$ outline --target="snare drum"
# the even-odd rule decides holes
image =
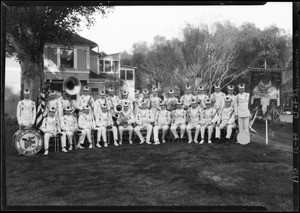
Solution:
[[[43,146],[43,142],[42,137],[38,131],[35,129],[33,128],[30,128],[26,129],[18,130],[13,136],[13,143],[16,149],[18,150],[19,154],[21,154],[27,156],[32,156],[39,152]]]
[[[237,142],[243,145],[245,145],[249,143],[250,143],[250,135],[247,131],[243,130],[245,131],[239,131],[238,135],[237,136]]]

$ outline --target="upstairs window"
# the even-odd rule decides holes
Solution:
[[[127,70],[127,80],[133,80],[133,71],[131,70]]]
[[[73,49],[61,48],[60,51],[60,61],[61,67],[66,68],[74,68],[74,51]]]
[[[113,61],[113,66],[112,67],[113,71],[117,71],[119,66],[119,61]]]
[[[124,78],[126,78],[125,74],[125,70],[120,70],[120,79],[125,80],[127,80]]]
[[[104,61],[103,60],[99,60],[99,71],[102,72],[104,71]]]
[[[99,88],[91,88],[91,92],[99,92]]]
[[[111,61],[109,61],[105,60],[105,72],[110,72],[111,70]]]

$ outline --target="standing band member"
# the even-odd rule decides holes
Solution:
[[[49,98],[51,98],[47,101],[45,110],[44,111],[43,116],[46,117],[48,115],[49,109],[54,107],[55,109],[55,117],[57,118],[59,117],[58,110],[59,106],[58,101],[60,101],[56,98],[57,96],[57,95],[56,91],[52,90],[49,93]]]
[[[203,110],[206,108],[205,101],[209,99],[209,98],[206,93],[205,90],[205,86],[201,85],[197,88],[197,93],[196,98],[198,105],[199,103],[198,108],[202,108],[200,109]]]
[[[99,89],[99,95],[100,95],[99,99],[97,99],[94,103],[94,115],[96,115],[100,113],[101,111],[101,105],[105,104],[106,106],[107,104],[107,100],[105,96],[106,96],[105,89],[101,89],[100,91]],[[91,113],[91,110],[90,111]]]
[[[140,107],[140,106],[139,104],[142,99],[141,94],[140,96],[140,91],[138,90],[136,90],[134,91],[135,97],[133,104],[133,112],[134,116],[136,116],[138,111],[139,111]]]
[[[146,88],[144,89],[143,90],[143,96],[142,100],[146,101],[147,103],[147,109],[150,109],[151,107],[151,102],[149,94],[149,90]],[[140,101],[139,105],[141,108],[142,103]]]
[[[86,105],[82,107],[83,112],[79,115],[78,122],[78,126],[80,131],[84,132],[83,135],[85,135],[87,137],[89,144],[89,148],[92,148],[92,140],[93,135],[91,134],[92,132],[92,130],[96,129],[94,117],[92,113],[90,113],[91,109],[91,107],[90,105]],[[100,131],[97,131],[97,138],[101,138],[100,137]],[[85,138],[81,139],[84,141]],[[101,139],[97,140],[99,141]],[[80,143],[83,144],[83,143],[84,142]],[[99,145],[100,147],[100,144]]]
[[[231,137],[233,127],[234,128],[236,128],[234,110],[235,109],[231,106],[232,100],[229,96],[226,96],[225,99],[225,107],[221,109],[217,120],[215,136],[218,144],[220,142],[221,134],[221,129],[226,128],[226,132],[227,132],[225,140],[226,143],[228,143]]]
[[[140,144],[142,144],[146,141],[145,140],[140,130],[146,129],[147,131],[146,142],[147,144],[151,144],[150,140],[152,132],[153,127],[152,126],[153,121],[154,123],[154,119],[152,113],[148,108],[147,110],[147,101],[145,101],[144,98],[141,102],[141,108],[138,112],[136,116],[136,121],[137,125],[134,129],[135,132],[138,136],[140,140]]]
[[[84,86],[83,89],[83,93],[79,98],[78,103],[79,107],[78,107],[81,112],[86,105],[90,105],[91,109],[92,112],[94,108],[94,103],[95,103],[94,99],[90,94],[90,88],[88,86]]]
[[[29,128],[33,126],[36,118],[36,107],[34,102],[29,99],[30,91],[29,89],[25,89],[24,92],[24,98],[23,100],[18,102],[17,109],[17,116],[18,124],[20,129],[27,128]]]
[[[176,142],[179,140],[182,141],[183,139],[186,128],[186,112],[183,108],[183,103],[179,101],[177,101],[176,106],[177,104],[177,108],[172,114],[171,130],[174,136],[175,143]],[[177,128],[180,128],[180,140],[177,131]]]
[[[55,136],[58,134],[62,135],[61,136],[61,141],[62,151],[64,152],[68,152],[66,149],[66,134],[63,132],[61,132],[61,128],[59,119],[56,117],[55,116],[55,111],[58,110],[54,107],[51,107],[49,110],[49,115],[43,121],[42,125],[40,129],[44,132],[44,147],[45,151],[44,155],[48,155],[49,151],[48,152],[49,147],[49,143],[50,137]]]
[[[62,97],[58,102],[58,110],[59,118],[62,118],[64,114],[64,109],[69,106],[72,107],[70,106],[74,106],[74,102],[71,101],[68,97],[66,92],[64,90],[62,93]]]
[[[234,109],[235,98],[236,100],[236,95],[234,95],[234,85],[228,85],[227,88],[228,93],[227,96],[232,99],[231,105]],[[225,105],[225,102],[224,103]]]
[[[200,144],[203,144],[204,142],[205,130],[208,129],[208,142],[209,144],[213,143],[211,141],[212,134],[214,127],[214,123],[215,123],[217,118],[216,115],[216,110],[215,108],[211,108],[211,102],[210,100],[206,100],[205,102],[206,106],[206,109],[203,111],[201,121],[200,120],[201,128],[200,127],[201,135],[201,139]]]
[[[160,103],[162,101],[161,98],[158,97],[157,94],[158,96],[158,91],[156,87],[153,87],[152,90],[152,97],[150,99],[150,103],[151,109],[149,110],[151,110],[154,117],[156,117],[157,112],[159,111]]]
[[[130,131],[129,132],[129,144],[130,144],[134,143],[132,141],[133,127],[132,125],[135,121],[135,119],[132,111],[129,110],[129,103],[127,102],[123,102],[122,108],[122,112],[120,113],[118,118],[117,121],[119,132],[120,137],[119,144],[120,145],[122,145],[123,139],[123,134],[124,130]]]
[[[128,98],[129,92],[127,90],[123,90],[122,93],[122,98],[119,102],[120,105],[124,106],[125,101],[126,102],[128,106],[128,110],[132,112],[133,112],[133,102],[129,99]]]
[[[187,84],[185,93],[180,99],[180,100],[183,104],[183,108],[186,110],[190,107],[192,99],[195,99],[195,97],[191,92],[191,87],[192,86],[188,85]]]
[[[153,131],[154,137],[154,145],[160,144],[160,142],[158,136],[159,131],[161,128],[163,132],[162,137],[162,143],[165,143],[165,137],[166,133],[169,128],[169,123],[170,125],[171,119],[170,112],[166,110],[166,103],[163,101],[161,101],[160,104],[160,109],[157,113],[155,119]]]
[[[223,106],[223,102],[226,95],[222,92],[221,91],[220,84],[216,83],[218,84],[215,84],[214,89],[215,87],[215,92],[213,93],[211,97],[211,101],[213,104],[213,108],[216,109],[217,113],[218,113],[218,112],[221,108]]]
[[[198,137],[200,130],[200,120],[202,115],[200,110],[202,110],[197,107],[197,103],[195,99],[192,99],[191,102],[191,106],[187,111],[187,120],[188,126],[187,124],[186,129],[188,136],[188,143],[192,143],[193,140],[196,143],[198,143]],[[192,138],[192,134],[191,130],[194,129],[195,127],[195,131],[194,140]]]
[[[177,104],[178,100],[175,96],[175,91],[174,89],[170,89],[168,92],[168,97],[166,101],[167,106],[167,110],[170,111],[172,111],[176,109],[177,108]]]

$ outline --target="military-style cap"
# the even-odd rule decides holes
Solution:
[[[245,84],[244,83],[240,83],[239,85],[238,83],[238,88],[242,88],[240,89],[245,88]]]
[[[103,109],[107,109],[107,104],[101,104],[101,108]]]
[[[105,90],[100,90],[99,93],[102,97],[103,96],[105,95]]]
[[[152,92],[157,92],[158,91],[156,87],[152,87]]]
[[[141,101],[142,106],[143,105],[144,105],[148,103],[147,100],[143,99]]]
[[[196,104],[196,102],[197,104],[196,99],[191,99],[191,104]]]
[[[174,89],[170,89],[169,92],[171,94],[175,93],[174,92]]]
[[[124,95],[128,95],[130,93],[126,90],[123,90],[122,93]]]
[[[148,89],[143,89],[143,94],[148,94],[149,93]]]
[[[51,96],[56,95],[56,91],[55,90],[51,90],[49,94]]]
[[[108,91],[113,91],[115,90],[111,87],[109,87]]]
[[[162,106],[162,105],[166,106],[166,102],[164,101],[160,101],[159,105]]]
[[[50,107],[49,112],[55,112],[56,110],[56,108],[54,107]]]
[[[234,90],[234,85],[228,85],[227,88],[232,90],[233,88]]]
[[[25,89],[24,92],[24,94],[30,94],[30,90],[29,89]]]
[[[179,100],[178,100],[176,104],[177,105],[183,105],[183,102]]]
[[[208,98],[206,101],[205,99],[205,104],[208,105],[212,104],[211,103],[211,102]]]
[[[220,84],[218,83],[217,82],[214,86],[215,89],[219,89],[220,88]]]
[[[191,86],[190,85],[186,85],[186,90],[191,90]]]
[[[228,96],[226,96],[224,100],[226,101],[224,102],[232,102],[233,101],[232,98],[231,98]]]
[[[64,111],[67,112],[72,111],[74,109],[70,106],[68,106],[64,108]]]
[[[89,91],[89,87],[88,86],[84,86],[83,90],[85,91]]]
[[[204,91],[205,89],[206,88],[202,85],[201,85],[196,89],[199,91]]]
[[[141,92],[139,90],[135,90],[134,93],[136,95],[137,95]]]
[[[87,109],[89,110],[90,109],[90,105],[84,105],[83,108],[84,110]]]
[[[129,102],[127,101],[123,102],[123,104],[124,107],[127,106],[125,107],[129,106]]]

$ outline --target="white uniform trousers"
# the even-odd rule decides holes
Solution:
[[[141,142],[144,142],[144,138],[141,132],[139,131],[145,129],[147,130],[146,142],[150,142],[151,135],[152,131],[153,128],[151,124],[142,124],[144,125],[139,125],[134,128],[134,130],[138,136]]]
[[[238,117],[238,120],[239,130],[242,131],[244,130],[245,131],[248,133],[249,133],[249,116],[245,117]]]
[[[177,124],[171,126],[171,130],[175,138],[178,138],[179,137],[177,132],[177,128],[180,126]],[[184,136],[185,131],[186,129],[186,125],[184,124],[183,123],[180,127],[180,138],[183,138]]]
[[[103,140],[103,142],[105,142],[106,144],[107,140],[107,136],[106,138],[107,131],[107,127],[105,126],[101,126],[103,127],[99,127],[95,128],[98,130],[97,138],[97,142],[100,142],[101,136]],[[116,126],[112,126],[112,128],[113,136],[114,140],[118,140],[118,131]]]
[[[165,137],[166,133],[169,128],[169,126],[167,125],[156,125],[155,127],[154,125],[153,131],[154,135],[154,139],[155,143],[156,141],[160,141],[159,140],[158,134],[160,129],[162,129],[163,133],[162,136],[162,140],[165,141]]]
[[[119,128],[120,141],[121,140],[123,140],[123,132],[126,131],[124,130],[129,131],[129,140],[133,139],[132,138],[133,129],[132,125],[129,125],[126,127],[119,125],[118,129]]]
[[[49,142],[50,138],[55,136],[55,134],[50,133],[46,132],[44,135],[44,149],[47,150],[49,149]],[[62,132],[61,139],[61,146],[62,148],[66,148],[66,133],[64,132]]]
[[[214,128],[214,124],[210,125],[205,125],[200,127],[201,135],[201,140],[204,140],[205,132],[206,127],[208,130],[208,140],[211,140],[212,133]]]
[[[231,138],[232,130],[234,128],[236,128],[236,124],[234,123],[232,124],[228,124],[227,127],[226,134],[226,138],[229,139]],[[216,138],[220,138],[221,136],[221,129],[223,129],[224,128],[226,123],[220,123],[220,124],[219,128],[217,125],[216,127],[216,131],[215,136]]]
[[[91,133],[91,129],[85,128],[87,129],[81,129],[82,134],[80,134],[79,143],[79,144],[83,144],[85,139],[86,136],[90,145],[92,142],[92,138],[90,137],[92,137]]]
[[[198,142],[198,136],[200,132],[200,127],[202,127],[198,124],[188,124],[186,128],[187,134],[188,134],[188,138],[189,142],[192,142],[193,141],[192,138],[192,134],[191,130],[195,128],[194,141],[196,142]]]

